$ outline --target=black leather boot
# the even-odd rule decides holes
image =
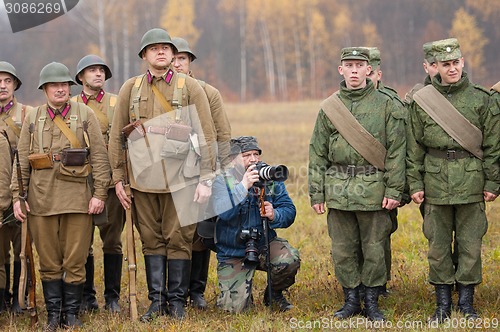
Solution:
[[[442,323],[445,319],[450,317],[451,313],[452,298],[451,295],[451,285],[443,284],[435,284],[436,302],[437,306],[435,312],[431,317],[430,320],[435,321]]]
[[[466,319],[475,319],[479,318],[476,311],[473,306],[474,291],[475,285],[464,285],[457,282],[458,294],[458,310],[464,315]]]
[[[19,315],[23,313],[23,312],[19,304],[19,286],[21,270],[21,262],[19,261],[14,261],[13,282],[12,296],[12,300],[11,313],[15,315]]]
[[[167,293],[169,314],[175,319],[183,319],[185,316],[185,307],[188,291],[190,273],[191,261],[189,260],[183,260],[177,259],[175,260],[168,260],[168,288]]]
[[[141,321],[147,322],[158,316],[163,315],[167,313],[167,304],[166,281],[166,256],[156,255],[145,255],[144,258],[146,270],[146,276],[148,288],[148,297],[151,303],[147,312],[141,317]]]
[[[105,304],[105,309],[112,313],[119,313],[120,311],[119,300],[120,296],[122,268],[123,254],[104,254],[104,282],[105,288],[104,292]]]
[[[271,300],[272,298],[271,304],[273,308],[277,308],[280,312],[284,312],[290,310],[294,307],[285,297],[282,290],[276,290],[272,289],[271,292]],[[266,287],[263,301],[266,307],[270,305],[268,288]]]
[[[11,299],[12,295],[10,292],[10,264],[5,264],[4,267],[5,267],[6,275],[6,284],[4,289],[3,290],[3,298],[1,302],[0,303],[0,312],[7,310],[10,310],[11,304]]]
[[[361,313],[360,296],[359,292],[360,286],[355,287],[357,288],[347,288],[343,287],[344,297],[345,301],[343,306],[339,310],[334,313],[334,317],[341,319],[345,319],[356,315]]]
[[[98,310],[98,303],[96,297],[96,291],[94,285],[94,255],[89,255],[86,262],[85,266],[86,274],[86,280],[84,284],[83,291],[83,295],[81,303],[81,307],[80,312],[94,312]]]
[[[192,251],[191,270],[190,277],[189,294],[191,305],[196,308],[203,310],[207,308],[207,303],[204,297],[208,276],[209,265],[210,257],[210,251],[211,250],[207,249],[202,251]]]
[[[84,287],[84,283],[80,284],[75,284],[63,283],[63,326],[66,328],[77,328],[82,326],[82,324],[78,317],[78,316],[82,301]]]
[[[42,285],[45,303],[48,316],[44,331],[51,332],[55,332],[61,324],[62,316],[63,290],[63,280],[57,280],[43,281],[42,279]]]
[[[366,292],[364,304],[364,312],[367,318],[373,321],[385,321],[385,317],[378,307],[378,300],[380,292],[380,287],[366,287]]]

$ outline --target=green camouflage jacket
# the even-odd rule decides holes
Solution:
[[[409,107],[413,139],[408,140],[407,177],[411,194],[423,190],[425,199],[428,203],[440,205],[447,204],[463,204],[483,201],[483,191],[499,194],[500,175],[498,161],[500,146],[498,138],[500,131],[500,121],[498,105],[487,90],[470,82],[465,71],[460,81],[454,84],[446,86],[441,85],[441,77],[437,74],[432,81],[433,86],[449,100],[455,108],[483,133],[483,140],[482,147],[484,154],[484,161],[477,158],[464,158],[450,161],[427,154],[429,148],[444,150],[464,149],[454,140],[413,100]]]
[[[352,177],[338,170],[335,164],[360,166],[369,164],[339,133],[325,114],[323,110],[319,111],[309,148],[309,190],[311,205],[325,202],[328,208],[351,211],[374,211],[382,209],[382,201],[384,197],[401,201],[404,184],[406,143],[405,136],[405,110],[393,101],[390,96],[375,89],[371,80],[367,80],[367,86],[361,89],[353,90],[348,90],[342,81],[339,97],[342,101],[364,128],[372,134],[387,150],[385,162],[385,172],[379,171],[371,175],[361,174]]]

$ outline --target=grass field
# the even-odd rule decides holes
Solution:
[[[214,308],[217,295],[216,260],[212,253],[209,279],[206,294],[210,309],[202,312],[189,308],[186,319],[181,322],[172,320],[167,315],[147,324],[129,321],[127,310],[128,277],[124,265],[122,283],[122,314],[114,316],[103,311],[81,317],[84,324],[83,331],[297,331],[340,329],[359,331],[369,330],[374,331],[444,331],[499,330],[500,310],[500,202],[488,203],[487,209],[490,225],[483,242],[483,282],[476,290],[475,304],[483,320],[467,326],[461,315],[454,312],[449,326],[427,326],[427,318],[434,312],[434,300],[433,287],[427,283],[427,242],[421,231],[422,221],[416,205],[410,204],[399,210],[399,228],[392,237],[393,259],[391,279],[388,286],[392,295],[380,300],[380,305],[389,321],[383,326],[375,326],[358,317],[348,321],[333,320],[333,314],[343,303],[342,288],[335,279],[330,253],[330,240],[327,233],[326,216],[316,216],[309,205],[307,190],[307,153],[309,141],[320,101],[302,103],[227,105],[227,110],[232,124],[233,136],[246,135],[256,135],[263,151],[263,160],[270,164],[286,164],[290,170],[290,178],[286,183],[289,192],[296,205],[298,213],[295,222],[290,228],[277,232],[300,251],[302,261],[296,284],[290,288],[288,298],[296,307],[287,313],[272,313],[261,303],[266,281],[264,272],[256,272],[254,287],[255,308],[246,313],[233,315],[222,312]],[[149,305],[143,259],[137,239],[139,314],[145,313]],[[100,306],[104,305],[103,295],[102,254],[99,237],[96,232],[94,250],[96,258],[96,285]],[[29,330],[28,317],[12,318],[5,314],[0,317],[0,330],[23,331]],[[41,286],[38,282],[38,310],[42,326],[46,319]]]

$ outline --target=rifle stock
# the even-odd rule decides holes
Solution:
[[[266,217],[262,217],[264,237],[265,238],[266,254],[266,261],[267,283],[267,288],[269,303],[269,307],[272,312],[272,295],[271,274],[270,251],[269,227],[269,219]],[[260,197],[259,195],[261,213],[265,215],[264,195],[265,197],[265,187],[262,187],[260,193]]]
[[[132,206],[128,209],[126,209],[126,226],[127,248],[127,255],[126,259],[128,264],[129,284],[129,312],[132,320],[137,320],[138,316],[136,288],[136,270],[137,272],[136,259],[135,244],[133,224],[132,213]],[[125,167],[125,172],[124,189],[127,196],[132,202],[133,198],[129,182],[128,161],[128,150],[126,133],[122,130],[122,138],[123,160]]]

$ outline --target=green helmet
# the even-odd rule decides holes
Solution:
[[[146,32],[143,36],[141,40],[141,45],[140,50],[138,54],[138,55],[142,60],[142,53],[145,48],[150,45],[154,44],[163,43],[167,43],[171,45],[175,49],[176,48],[171,39],[167,31],[163,29],[158,28],[154,28]]]
[[[63,64],[56,62],[51,62],[41,69],[38,89],[42,89],[43,85],[47,83],[55,83],[68,82],[71,86],[76,84],[73,80],[71,76],[68,68]]]
[[[104,67],[105,75],[105,80],[107,80],[112,77],[112,75],[111,71],[104,61],[103,59],[96,55],[86,55],[78,62],[77,69],[77,73],[75,76],[75,80],[78,84],[82,84],[81,80],[78,77],[81,72],[88,67],[96,65],[99,65]]]
[[[191,61],[193,61],[197,58],[193,52],[191,50],[188,43],[185,39],[178,37],[174,37],[173,39],[172,37],[172,42],[175,46],[177,50],[177,53],[186,53],[190,54],[191,58]]]
[[[17,91],[22,84],[21,80],[17,77],[16,71],[15,67],[11,64],[7,62],[3,61],[0,61],[0,72],[4,72],[9,74],[13,76],[17,81],[17,86],[15,89]]]

